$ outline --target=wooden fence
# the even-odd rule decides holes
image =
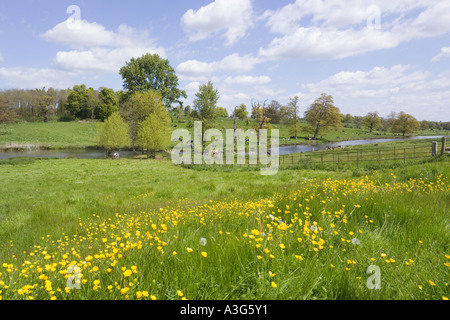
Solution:
[[[407,160],[429,158],[435,155],[438,155],[436,143],[431,146],[428,144],[415,145],[407,147],[377,147],[360,149],[347,149],[315,151],[286,155],[280,156],[280,166],[303,164],[321,164],[334,163],[338,166],[348,163],[353,163],[358,167],[364,163],[376,163],[380,164],[392,161],[401,161],[405,164]],[[443,139],[440,155],[445,152],[445,139]]]

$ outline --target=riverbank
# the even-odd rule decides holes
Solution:
[[[102,151],[97,142],[97,129],[98,123],[94,122],[54,122],[44,123],[39,122],[29,123],[21,123],[5,125],[0,126],[0,151],[10,151],[17,152],[43,150],[53,150],[57,151],[68,150],[79,151],[86,150]],[[308,140],[308,136],[304,133],[297,139],[290,139],[288,132],[287,127],[283,125],[274,125],[274,128],[280,130],[280,146],[312,146],[325,143],[330,144],[349,141],[372,139],[383,139],[402,138],[401,136],[389,133],[378,133],[380,132],[367,133],[365,130],[353,128],[343,128],[329,131],[321,134],[318,140]],[[228,119],[222,119],[217,121],[217,127],[229,129],[233,127],[233,123]],[[439,132],[427,130],[428,131],[421,131],[416,135],[425,136],[432,135],[449,134],[449,132]],[[252,123],[248,124],[244,121],[240,120],[236,125],[246,131],[252,127]],[[183,123],[177,128],[183,128],[187,125]],[[193,129],[186,127],[187,131]]]

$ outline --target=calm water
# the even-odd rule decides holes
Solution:
[[[386,138],[364,139],[358,140],[344,141],[332,143],[323,143],[315,145],[299,145],[287,146],[279,147],[279,154],[283,155],[295,153],[299,153],[311,151],[324,150],[329,146],[334,147],[339,146],[352,146],[368,144],[373,144],[385,142],[389,142],[403,140],[408,140],[431,139],[442,139],[442,135],[438,136],[423,136],[390,138]],[[444,136],[448,139],[450,136]]]
[[[29,151],[0,151],[0,159],[4,159],[16,157],[54,158],[66,158],[95,159],[100,159],[105,158],[105,152],[97,150],[33,150]],[[306,152],[316,150],[324,150],[329,146],[350,146],[377,143],[405,140],[430,139],[439,139],[443,137],[442,135],[440,136],[419,136],[403,138],[402,137],[385,139],[381,138],[377,139],[367,139],[344,141],[333,143],[323,143],[315,145],[301,145],[283,146],[279,147],[279,154],[282,155]],[[134,153],[131,151],[120,151],[120,157],[132,157],[141,153]],[[450,135],[445,137],[450,138]]]

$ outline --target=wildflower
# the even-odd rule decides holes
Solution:
[[[356,238],[354,238],[351,240],[352,244],[359,245],[360,244],[360,240]]]
[[[126,270],[123,272],[123,275],[126,277],[128,277],[133,273],[132,270],[128,270],[130,269]]]
[[[187,247],[186,250],[189,254],[190,253],[194,250],[191,248]]]
[[[270,277],[275,277],[276,274],[271,272],[270,270],[268,273]]]
[[[177,295],[181,297],[185,294],[182,292],[183,291],[178,290],[177,291]]]
[[[201,252],[201,254],[205,259],[207,256],[207,252]]]
[[[277,286],[277,285],[273,280],[271,283],[271,287],[274,288],[278,287]]]
[[[428,281],[431,286],[436,286],[436,284],[431,280]]]

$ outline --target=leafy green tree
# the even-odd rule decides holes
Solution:
[[[288,105],[288,113],[289,121],[288,119],[289,126],[289,130],[290,134],[296,138],[297,138],[301,131],[299,114],[299,100],[298,96],[294,96],[296,97],[290,99],[290,101]]]
[[[342,115],[339,110],[335,105],[334,107],[334,101],[332,96],[325,93],[322,93],[320,97],[315,100],[312,104],[305,112],[305,119],[308,123],[311,128],[314,132],[313,140],[316,140],[318,134],[321,129],[327,129],[331,127],[340,127],[341,125]]]
[[[191,117],[191,108],[189,104],[188,107],[187,105],[184,109],[184,112],[185,116],[190,117]]]
[[[247,119],[248,115],[248,113],[247,108],[245,104],[241,104],[240,106],[235,107],[233,114],[233,116],[242,120],[243,120]]]
[[[139,125],[139,129],[137,137],[137,143],[141,148],[147,150],[147,154],[152,156],[154,158],[157,151],[165,150],[170,143],[170,119],[168,116],[163,118],[158,117],[155,113],[148,115],[148,117]]]
[[[203,131],[213,127],[214,121],[216,117],[216,113],[217,103],[220,97],[218,90],[214,88],[213,84],[210,80],[208,83],[202,84],[199,86],[199,90],[196,94],[196,99],[193,101],[196,114],[199,120],[202,121]]]
[[[178,88],[178,78],[176,75],[175,71],[170,65],[168,60],[161,57],[157,54],[151,54],[147,53],[138,58],[133,58],[122,67],[119,72],[124,82],[123,87],[129,94],[151,90],[159,92],[166,107],[170,108],[171,104],[177,101],[181,98],[187,98],[186,92]]]
[[[159,119],[170,118],[169,114],[162,101],[160,93],[154,90],[151,90],[143,92],[135,92],[123,103],[119,105],[120,113],[129,126],[133,150],[134,148],[138,137],[139,125],[151,114],[155,114]]]
[[[406,134],[410,134],[418,131],[420,127],[420,123],[416,120],[416,118],[411,115],[404,112],[400,112],[397,116],[392,122],[392,126],[391,128],[392,132],[397,133],[401,133],[404,137],[405,135]]]
[[[256,128],[258,131],[262,129],[267,129],[271,127],[270,123],[271,119],[268,117],[267,110],[266,101],[265,102],[261,104],[260,102],[256,103],[255,104],[252,100],[252,118],[254,118],[255,119],[257,123],[257,127]]]
[[[106,119],[112,114],[117,111],[118,111],[119,102],[118,98],[113,89],[107,88],[102,88],[100,92],[99,93],[99,98],[100,102],[99,107],[99,118],[102,120]]]
[[[274,100],[272,100],[267,106],[265,112],[266,116],[271,119],[271,123],[280,123],[282,118],[281,112],[280,112],[282,107],[280,103],[278,101]]]
[[[370,133],[372,133],[373,130],[381,127],[382,125],[382,123],[380,117],[378,116],[378,112],[369,112],[363,119],[363,125],[367,127],[368,128]]]
[[[49,120],[49,115],[50,109],[55,103],[55,96],[53,95],[54,91],[55,90],[50,91],[46,91],[44,87],[43,89],[37,89],[34,91],[33,104],[34,106],[37,110],[38,115],[43,117],[44,122],[48,122]]]
[[[86,119],[93,118],[96,110],[95,110],[98,105],[95,100],[94,89],[90,88],[89,89],[83,84],[81,85],[75,85],[68,96],[64,108],[68,112],[75,117],[79,119]]]
[[[131,141],[129,137],[129,128],[122,118],[119,112],[115,112],[102,123],[99,123],[98,136],[98,144],[106,150],[108,156],[113,150],[125,147],[130,145]]]
[[[221,107],[217,107],[216,110],[216,117],[220,117],[225,118],[223,117],[227,118],[229,115],[227,110],[225,109],[227,108]]]

